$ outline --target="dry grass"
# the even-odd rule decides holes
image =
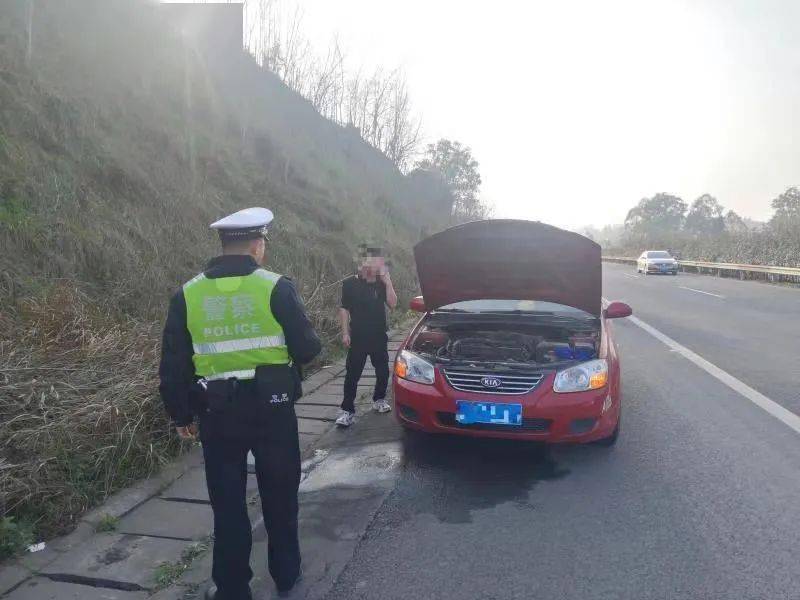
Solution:
[[[157,392],[157,368],[160,349],[160,322],[137,319],[120,313],[109,300],[102,304],[66,281],[53,284],[35,297],[17,301],[15,310],[0,312],[0,423],[0,514],[13,516],[26,526],[32,525],[39,539],[69,531],[83,512],[103,501],[110,494],[159,469],[179,452],[181,445],[173,434]],[[338,305],[339,278],[321,273],[305,273],[305,281],[315,284],[302,287],[310,316],[323,341],[324,351],[311,368],[340,354],[334,308]],[[0,297],[8,308],[13,302],[7,290]]]
[[[5,424],[0,432],[0,497],[2,511],[34,524],[39,535],[47,536],[69,529],[80,514],[113,491],[153,472],[176,452],[178,446],[169,429],[157,393],[155,371],[158,334],[152,324],[123,319],[98,306],[87,297],[66,284],[57,284],[39,298],[21,302],[15,323],[5,316],[3,331],[13,334],[0,340],[0,419]]]
[[[0,14],[0,255],[0,489],[0,517],[15,517],[15,525],[33,524],[39,538],[68,530],[81,513],[114,491],[153,472],[180,450],[157,395],[157,366],[161,326],[169,296],[217,250],[206,224],[228,212],[252,205],[268,205],[278,215],[268,268],[293,275],[312,319],[325,344],[323,360],[337,353],[335,317],[341,278],[350,273],[355,246],[365,238],[383,240],[394,263],[393,278],[403,303],[415,288],[410,249],[426,219],[424,190],[410,187],[390,162],[315,113],[312,108],[245,56],[225,57],[222,70],[182,44],[146,1],[120,0],[37,3],[34,51],[30,63],[25,60],[26,1],[12,0]]]

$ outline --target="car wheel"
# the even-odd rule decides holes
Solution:
[[[604,447],[611,447],[615,445],[617,441],[619,435],[621,418],[617,423],[617,424],[611,435],[605,438],[600,439],[595,441],[594,444]]]

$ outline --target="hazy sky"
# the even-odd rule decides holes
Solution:
[[[619,223],[638,199],[662,191],[679,194],[687,203],[706,191],[744,216],[765,220],[771,213],[769,202],[789,185],[800,185],[800,0],[403,0],[273,0],[302,7],[304,33],[322,53],[337,33],[349,66],[404,68],[416,110],[421,114],[427,142],[445,136],[470,145],[481,167],[484,197],[495,206],[495,216],[528,218],[570,227]]]
[[[315,43],[323,47],[337,31],[350,64],[401,66],[406,72],[416,109],[423,115],[424,132],[431,141],[444,135],[470,145],[481,166],[484,196],[496,206],[496,215],[535,219],[566,226],[620,222],[639,198],[661,191],[676,193],[688,201],[707,191],[743,215],[763,219],[770,214],[769,201],[788,186],[800,184],[800,0],[664,0],[488,1],[446,0],[301,0],[306,31]]]

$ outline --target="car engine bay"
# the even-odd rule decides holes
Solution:
[[[599,349],[600,333],[599,321],[593,320],[588,322],[568,320],[564,323],[554,324],[530,322],[470,322],[465,319],[451,322],[431,321],[423,325],[410,345],[411,350],[438,363],[500,363],[510,366],[533,366],[590,360],[597,357]]]

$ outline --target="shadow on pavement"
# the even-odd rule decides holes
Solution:
[[[430,436],[410,432],[404,437],[402,465],[405,473],[394,493],[398,495],[396,505],[401,507],[401,514],[394,517],[404,520],[416,514],[429,513],[446,523],[471,523],[471,512],[509,502],[522,506],[531,506],[529,492],[538,481],[559,479],[569,474],[569,470],[558,465],[554,459],[548,446],[510,440],[478,439],[449,436]]]

